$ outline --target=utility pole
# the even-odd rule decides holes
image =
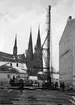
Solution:
[[[47,40],[47,49],[48,47],[47,52],[47,77],[48,87],[52,86],[51,85],[51,79],[50,66],[50,39],[51,41],[50,37],[50,32],[51,34],[50,30],[51,32],[50,28],[51,30],[50,24],[51,26],[51,13],[50,15],[51,11],[51,6],[49,4],[48,17],[48,27]]]

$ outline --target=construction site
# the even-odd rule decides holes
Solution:
[[[32,30],[32,27],[30,30],[30,36],[28,45],[28,49],[25,50],[25,53],[19,54],[17,54],[17,48],[18,50],[17,43],[17,35],[16,33],[15,40],[13,50],[13,54],[6,53],[4,52],[0,52],[0,62],[4,62],[0,68],[0,104],[3,105],[51,105],[70,105],[75,104],[75,96],[74,98],[75,93],[66,91],[64,84],[63,83],[61,88],[60,82],[58,77],[57,80],[54,76],[58,75],[59,78],[59,72],[56,71],[52,63],[53,62],[52,53],[52,43],[51,24],[51,7],[49,4],[48,8],[47,17],[47,33],[45,36],[45,38],[43,44],[41,44],[40,25],[38,27],[38,32],[37,41],[33,52]]]

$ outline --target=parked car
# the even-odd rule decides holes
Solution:
[[[33,86],[39,86],[39,82],[37,81],[33,81]]]
[[[32,86],[33,85],[33,81],[31,80],[26,80],[24,83],[25,86]]]
[[[14,81],[13,79],[10,79],[10,82],[9,82],[11,86],[19,86],[19,80]]]

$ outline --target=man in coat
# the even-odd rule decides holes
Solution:
[[[22,79],[20,79],[20,88],[21,92],[20,90],[21,94],[24,87],[24,83]]]

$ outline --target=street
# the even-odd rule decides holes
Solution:
[[[55,91],[51,90],[44,90],[38,89],[34,90],[34,89],[29,90],[27,89],[23,90],[23,93],[20,93],[20,90],[6,89],[1,89],[0,92],[0,105],[71,105],[73,104],[69,101],[74,99],[71,97],[74,96],[75,96],[75,93],[73,92],[65,92],[57,91],[53,90]]]

